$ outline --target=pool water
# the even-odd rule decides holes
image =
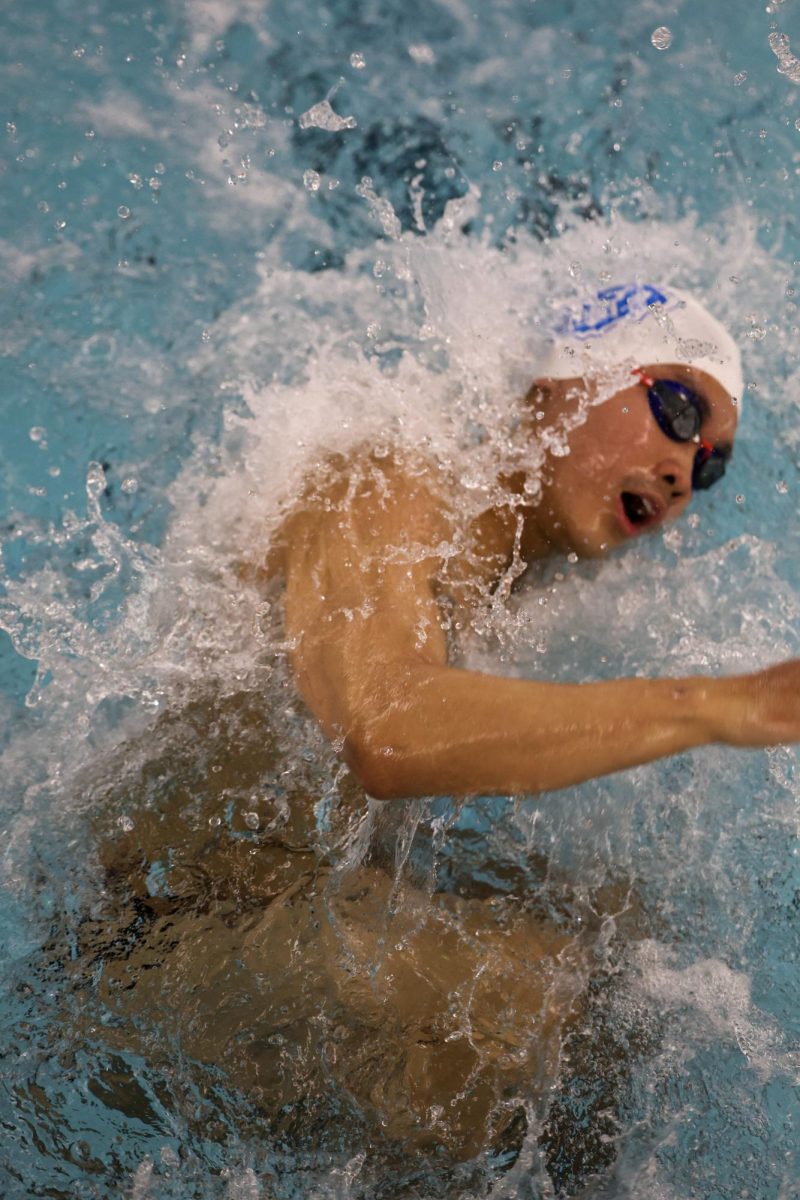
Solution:
[[[697,288],[743,345],[747,386],[736,456],[727,476],[680,524],[604,563],[555,562],[531,578],[456,646],[468,666],[567,681],[642,673],[738,672],[800,653],[798,310],[800,131],[800,16],[794,3],[551,0],[439,1],[422,9],[387,1],[268,5],[251,0],[160,0],[137,13],[110,2],[48,1],[3,12],[0,84],[5,112],[0,199],[4,380],[0,434],[0,732],[3,857],[0,921],[3,974],[0,1193],[5,1197],[325,1197],[551,1197],[784,1200],[800,1193],[800,1029],[797,1011],[800,781],[794,749],[742,754],[714,747],[549,796],[368,804],[291,694],[276,595],[244,579],[242,567],[266,544],[286,495],[319,454],[365,439],[427,447],[446,461],[484,428],[501,444],[511,401],[530,381],[548,322],[560,304],[607,281],[645,276]],[[242,948],[264,915],[288,861],[298,881],[310,875],[330,926],[359,871],[393,880],[379,917],[400,941],[408,914],[444,920],[449,936],[489,899],[497,922],[524,906],[571,934],[585,926],[594,957],[589,1002],[562,1042],[557,1080],[545,1092],[522,1072],[507,1095],[506,1119],[480,1147],[449,1158],[383,1127],[359,1088],[399,1051],[388,1035],[356,1081],[314,1074],[333,1042],[352,1047],[359,1031],[334,1020],[322,1030],[312,966],[294,994],[305,1039],[251,1043],[271,980]],[[243,1004],[235,1048],[211,1054],[218,1012]],[[247,1074],[262,1054],[288,1082],[282,1102]],[[216,954],[217,985],[206,1008],[191,990]],[[309,963],[319,944],[310,924],[298,942]]]

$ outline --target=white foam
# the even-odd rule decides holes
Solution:
[[[234,23],[241,22],[248,25],[255,33],[262,45],[269,47],[271,43],[264,19],[266,7],[262,0],[193,0],[183,6],[182,14],[189,31],[189,52],[193,60],[208,53]]]
[[[788,1075],[796,1082],[800,1081],[800,1053],[786,1048],[785,1039],[774,1018],[753,1004],[751,996],[751,980],[746,974],[732,970],[720,959],[706,958],[684,967],[677,966],[675,952],[650,939],[636,947],[634,960],[640,973],[639,988],[649,1001],[656,1004],[660,1014],[689,1010],[691,1017],[691,1045],[694,1049],[701,1040],[723,1039],[734,1041],[751,1066],[764,1081],[779,1072]]]
[[[75,106],[71,114],[73,120],[84,122],[91,126],[95,132],[107,137],[132,136],[150,139],[156,139],[160,133],[134,94],[117,88],[110,88],[100,102],[83,101]]]

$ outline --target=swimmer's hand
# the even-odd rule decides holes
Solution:
[[[715,681],[709,695],[714,715],[712,739],[730,745],[745,748],[759,748],[782,744],[800,742],[800,660],[793,660],[750,674]]]

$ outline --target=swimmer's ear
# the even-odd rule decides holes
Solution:
[[[573,378],[562,378],[540,377],[533,381],[525,398],[526,402],[534,404],[539,408],[545,409],[548,404],[557,406],[569,400],[586,394],[591,395],[595,389],[595,385],[593,381],[584,376],[577,376]]]
[[[536,401],[542,404],[546,403],[552,394],[554,386],[554,381],[546,377],[542,377],[533,380],[525,396],[525,400],[530,403]]]

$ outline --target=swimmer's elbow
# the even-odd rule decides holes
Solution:
[[[368,688],[349,707],[348,731],[344,745],[344,757],[354,775],[369,796],[382,800],[417,798],[447,791],[447,771],[442,772],[441,737],[431,737],[445,700],[441,690],[442,666],[425,662],[400,660],[382,664],[371,673]]]
[[[346,739],[344,753],[348,766],[360,785],[370,797],[381,800],[409,798],[419,794],[400,755],[380,738],[376,738],[370,731],[356,728]]]

